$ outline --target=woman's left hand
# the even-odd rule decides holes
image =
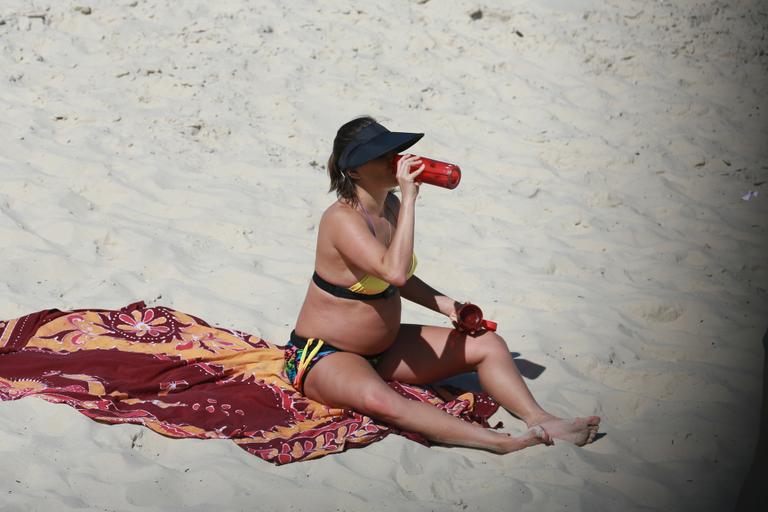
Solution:
[[[446,314],[450,319],[452,321],[453,325],[457,325],[458,319],[458,311],[464,304],[454,300],[452,306]]]

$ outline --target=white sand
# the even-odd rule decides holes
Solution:
[[[101,426],[67,407],[32,399],[0,403],[0,510],[188,511],[227,510],[586,510],[727,511],[735,500],[756,437],[768,274],[766,226],[768,207],[767,164],[768,56],[762,54],[768,11],[760,2],[690,1],[461,1],[325,2],[149,1],[91,2],[88,16],[67,0],[2,0],[0,15],[0,319],[48,308],[119,307],[143,298],[282,343],[295,319],[312,270],[317,219],[329,202],[324,165],[336,127],[355,115],[373,114],[392,129],[428,132],[414,151],[462,164],[464,179],[456,191],[422,187],[417,218],[419,273],[427,281],[458,299],[472,299],[497,321],[511,351],[547,369],[529,385],[543,404],[557,414],[601,414],[606,436],[589,448],[538,447],[504,457],[466,449],[426,448],[394,435],[365,449],[277,468],[226,442],[167,439],[136,426]],[[447,324],[434,314],[407,306],[404,320]],[[496,415],[512,430],[521,425],[504,411]]]

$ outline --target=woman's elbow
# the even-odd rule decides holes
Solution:
[[[397,273],[389,276],[387,282],[399,288],[405,285],[408,280],[408,277],[406,273]]]

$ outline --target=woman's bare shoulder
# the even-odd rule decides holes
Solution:
[[[325,232],[328,233],[351,229],[355,230],[365,226],[363,219],[355,210],[352,206],[338,201],[328,207],[324,212],[320,221],[320,229]]]
[[[350,206],[339,201],[336,201],[326,208],[321,217],[321,223],[336,223],[354,214],[354,210]]]

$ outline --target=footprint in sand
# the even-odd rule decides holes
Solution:
[[[677,305],[669,304],[646,304],[642,305],[637,305],[632,308],[632,311],[647,321],[659,323],[666,323],[675,321],[685,313],[685,309]]]
[[[413,454],[412,450],[403,450],[401,453],[400,460],[401,466],[407,475],[420,475],[424,473],[424,469],[422,464]]]

